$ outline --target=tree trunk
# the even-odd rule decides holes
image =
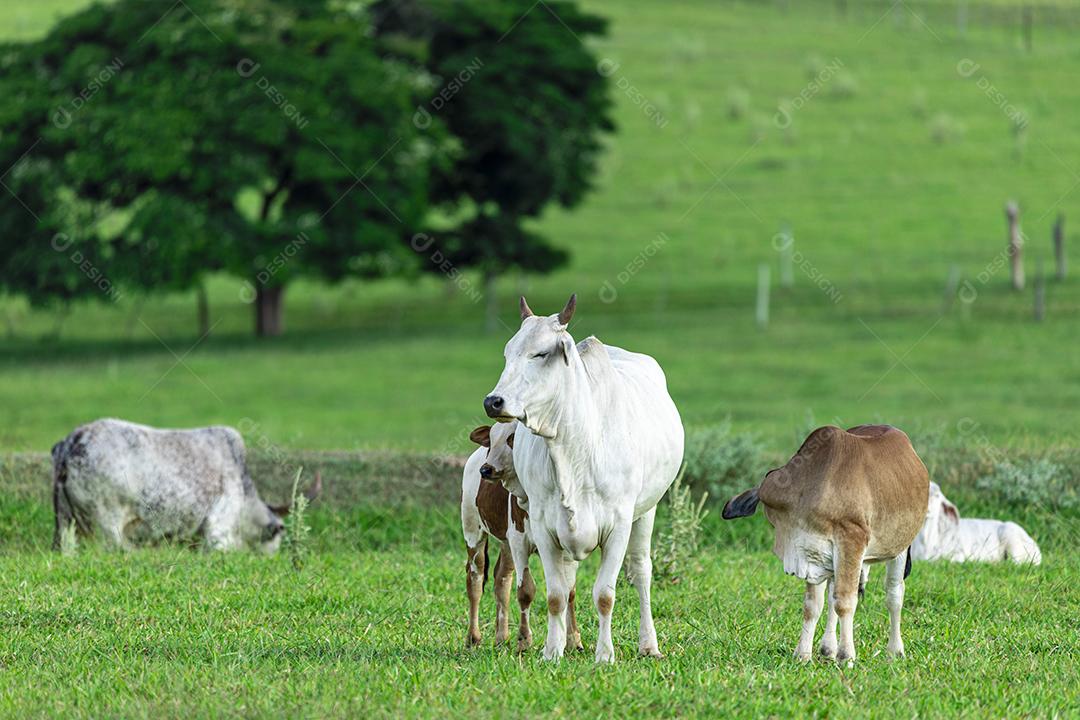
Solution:
[[[1053,231],[1053,236],[1056,264],[1056,280],[1065,280],[1067,271],[1067,262],[1064,241],[1064,214],[1059,214],[1055,223]]]
[[[1023,290],[1025,282],[1022,259],[1023,240],[1019,224],[1019,208],[1015,202],[1010,201],[1006,206],[1006,212],[1009,228],[1008,232],[1009,238],[1008,249],[1011,265],[1011,281],[1013,289],[1017,291]]]
[[[261,337],[268,337],[279,336],[283,331],[283,301],[284,287],[280,286],[274,287],[265,287],[256,281],[256,296],[254,305],[256,317],[256,336]]]
[[[498,300],[495,290],[495,285],[496,275],[492,272],[485,272],[483,276],[483,290],[485,298],[485,330],[489,335],[498,329],[499,312],[498,307]]]
[[[197,313],[199,337],[204,339],[210,332],[210,313],[206,288],[204,283],[200,283],[196,289],[197,299]]]

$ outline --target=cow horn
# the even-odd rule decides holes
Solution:
[[[302,493],[309,503],[314,501],[321,495],[322,487],[321,473],[316,470],[314,480],[311,486]],[[282,505],[267,505],[276,515],[283,518],[289,515],[292,508],[291,503],[286,503]]]
[[[523,320],[534,315],[533,311],[530,309],[524,296],[521,295],[519,304],[520,308],[521,318]]]
[[[558,318],[559,323],[563,325],[568,325],[572,318],[576,308],[576,293],[571,295],[564,309],[559,313]]]

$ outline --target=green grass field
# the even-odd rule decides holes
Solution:
[[[484,305],[440,280],[299,284],[288,290],[285,337],[256,342],[236,278],[211,278],[212,335],[199,344],[191,294],[78,305],[66,316],[0,297],[0,487],[0,717],[630,716],[1075,717],[1080,710],[1080,520],[1075,509],[990,497],[975,484],[994,458],[1037,458],[1055,452],[1075,478],[1080,378],[1075,360],[1080,281],[1047,282],[1047,320],[1033,323],[1031,292],[1013,293],[998,262],[1005,247],[1004,201],[1015,197],[1022,205],[1029,281],[1038,259],[1051,269],[1050,229],[1057,212],[1066,212],[1070,248],[1080,241],[1080,140],[1074,129],[1080,90],[1074,25],[1036,16],[1034,50],[1024,51],[1017,28],[981,24],[977,5],[962,36],[949,3],[899,3],[885,16],[855,2],[846,20],[832,3],[737,3],[586,0],[585,6],[612,19],[611,34],[596,50],[611,62],[617,121],[596,193],[574,212],[550,211],[536,226],[574,254],[570,267],[548,277],[504,278],[496,286],[505,329],[484,333]],[[590,650],[555,667],[492,645],[494,605],[489,584],[482,608],[484,647],[465,650],[464,553],[454,501],[461,475],[443,456],[462,455],[502,365],[501,348],[516,326],[516,294],[525,288],[535,310],[554,313],[574,290],[580,301],[572,332],[656,355],[689,428],[730,421],[762,442],[761,472],[792,453],[809,418],[845,424],[884,420],[910,430],[933,473],[964,514],[1021,522],[1043,548],[1040,568],[917,563],[908,584],[903,628],[908,658],[886,662],[887,616],[879,567],[856,614],[857,666],[850,671],[822,661],[803,667],[791,658],[801,619],[802,588],[770,553],[770,534],[762,516],[730,524],[710,515],[698,566],[653,587],[654,610],[664,661],[637,660],[635,593],[621,581],[614,622],[617,666],[597,669]],[[313,510],[310,558],[298,573],[284,556],[214,555],[169,548],[110,555],[91,543],[72,558],[52,554],[48,448],[78,424],[107,414],[164,426],[243,425],[264,497],[279,501],[296,464],[323,468],[327,494]],[[0,3],[0,35],[32,39],[84,0]],[[775,289],[780,260],[772,238],[789,222],[801,257],[791,289]],[[755,281],[760,263],[770,265],[774,290],[769,328],[754,323]],[[945,282],[954,264],[978,297],[943,307]],[[1031,121],[1021,144],[1000,105],[1019,106]],[[585,601],[579,611],[586,647],[596,642],[596,611]],[[774,123],[777,106],[809,92],[786,128]],[[581,597],[589,596],[597,558],[579,572]],[[545,633],[543,602],[531,614],[537,646]],[[809,82],[830,63],[839,70],[812,93]],[[980,67],[966,78],[956,68],[966,58]]]
[[[284,556],[216,555],[167,548],[122,555],[85,547],[73,558],[48,553],[50,513],[41,471],[0,464],[6,492],[0,500],[0,530],[7,550],[0,558],[0,715],[7,717],[403,717],[609,716],[613,715],[903,717],[1072,717],[1080,704],[1080,610],[1077,520],[1026,507],[992,508],[1022,522],[1042,544],[1044,564],[1037,568],[916,563],[907,585],[903,626],[908,658],[890,663],[884,656],[888,627],[881,568],[875,568],[856,617],[857,665],[850,670],[820,660],[803,667],[791,657],[801,621],[802,584],[786,575],[770,552],[768,527],[761,516],[731,524],[709,516],[698,566],[653,586],[653,603],[663,661],[638,660],[636,595],[621,581],[614,615],[615,667],[597,669],[592,660],[597,615],[588,601],[578,607],[586,653],[573,654],[555,669],[538,656],[545,629],[544,603],[534,603],[532,618],[536,647],[524,656],[493,646],[494,604],[490,583],[481,606],[484,646],[466,650],[464,556],[456,508],[449,500],[457,478],[450,469],[431,469],[429,478],[440,490],[416,503],[419,480],[393,482],[370,466],[345,476],[327,470],[327,498],[311,513],[311,555],[299,573]],[[588,598],[598,562],[595,556],[581,565],[578,594]],[[991,510],[971,491],[956,491],[953,499],[974,513]],[[277,499],[287,479],[283,473],[267,492]]]
[[[808,414],[851,424],[878,417],[905,427],[924,424],[949,428],[969,417],[996,443],[1036,445],[1075,441],[1080,388],[1071,354],[1080,289],[1075,277],[1047,284],[1047,321],[1032,323],[1032,295],[1008,290],[1007,269],[995,269],[1005,247],[1004,201],[1014,197],[1022,204],[1029,277],[1039,259],[1049,268],[1051,223],[1060,210],[1072,219],[1080,205],[1080,140],[1073,129],[1080,65],[1069,26],[1038,25],[1034,52],[1023,51],[1016,28],[971,26],[963,38],[944,20],[931,32],[911,18],[836,17],[831,3],[800,4],[785,14],[774,5],[592,1],[586,5],[612,19],[611,35],[596,52],[620,65],[612,76],[619,132],[612,137],[597,191],[578,211],[548,213],[537,227],[574,253],[570,268],[544,278],[505,278],[496,289],[507,328],[485,335],[482,306],[440,280],[349,283],[335,289],[302,283],[287,292],[287,337],[266,343],[250,339],[250,308],[240,301],[238,280],[217,277],[211,284],[213,334],[196,348],[195,307],[190,295],[77,306],[61,326],[54,311],[31,311],[14,299],[2,305],[9,333],[0,343],[0,448],[43,451],[80,421],[109,414],[172,427],[252,418],[274,442],[294,448],[460,450],[501,367],[501,347],[515,325],[515,294],[526,286],[534,308],[553,313],[573,290],[581,296],[573,332],[656,355],[667,371],[673,395],[690,425],[708,424],[730,416],[738,428],[761,432],[778,449],[789,449],[788,428]],[[772,238],[790,222],[800,257],[792,289],[773,292],[771,326],[760,332],[752,317],[758,264],[769,263],[776,286],[779,260]],[[11,27],[40,32],[60,3],[5,5]],[[781,129],[772,122],[779,103],[799,97],[822,64],[839,68]],[[1021,152],[1004,112],[978,85],[982,77],[1031,118]],[[943,314],[943,288],[953,264],[978,293],[970,307],[957,302]],[[664,128],[640,110],[637,92],[664,114]],[[649,251],[642,266],[623,284],[618,275]],[[965,57],[981,65],[969,78],[956,72]]]

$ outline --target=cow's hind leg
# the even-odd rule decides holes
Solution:
[[[820,655],[828,659],[835,658],[837,651],[837,631],[838,617],[836,612],[835,603],[831,591],[836,582],[827,580],[827,583],[822,583],[823,587],[827,587],[828,592],[823,593],[828,597],[828,608],[826,626],[818,647],[818,651]]]
[[[509,612],[510,594],[514,573],[514,564],[508,547],[504,544],[500,549],[500,553],[494,571],[494,585],[497,609],[495,643],[500,644],[507,642],[509,635]]]
[[[577,622],[575,605],[576,593],[576,588],[572,587],[568,596],[567,619],[567,633],[566,650],[584,650],[579,627]]]
[[[467,547],[466,580],[466,586],[469,605],[467,645],[472,646],[479,645],[482,639],[479,626],[479,608],[486,573],[487,555],[487,536],[482,536],[478,545]]]
[[[904,657],[904,645],[901,635],[901,614],[905,590],[905,582],[904,575],[909,549],[886,563],[886,596],[890,619],[890,628],[888,646],[889,657]]]
[[[841,530],[838,534],[834,556],[834,579],[832,594],[839,623],[839,645],[836,657],[838,661],[853,663],[856,657],[853,637],[853,618],[858,602],[858,592],[863,563],[863,558],[868,540],[868,533],[860,527],[848,527]]]
[[[524,652],[531,646],[532,636],[529,618],[530,607],[535,597],[536,587],[529,568],[530,549],[528,541],[524,533],[514,528],[512,519],[507,531],[507,544],[512,557],[516,575],[517,600],[520,612],[518,639],[517,647],[519,652]]]
[[[651,582],[652,576],[651,543],[656,507],[635,521],[631,529],[626,558],[628,578],[637,591],[639,599],[639,655],[657,658],[662,657],[658,645],[651,609]]]
[[[804,595],[803,627],[799,642],[795,650],[794,654],[797,659],[804,662],[809,661],[812,657],[813,640],[817,624],[823,609],[826,581],[815,585],[807,582]]]

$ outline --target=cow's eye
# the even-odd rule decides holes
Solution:
[[[533,355],[532,357],[541,359],[546,358],[549,354],[549,352],[541,352]]]

